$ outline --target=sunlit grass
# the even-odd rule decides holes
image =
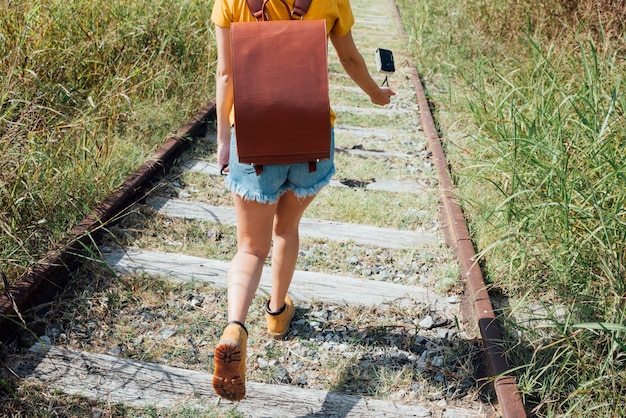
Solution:
[[[209,16],[210,5],[205,2],[162,0],[158,1],[66,2],[55,0],[44,4],[36,1],[10,2],[2,6],[0,18],[0,105],[0,162],[2,166],[0,182],[0,264],[13,281],[20,276],[74,225],[118,185],[126,175],[144,161],[176,129],[211,99],[215,54]]]
[[[476,4],[451,0],[438,3],[399,1],[420,72],[435,108],[435,113],[474,238],[493,287],[511,297],[511,306],[503,308],[503,319],[511,333],[511,358],[516,359],[518,383],[528,410],[539,416],[619,416],[624,414],[626,352],[624,295],[626,282],[626,133],[624,87],[624,41],[614,30],[624,19],[606,4],[592,11],[591,2],[556,2],[537,11],[536,3],[498,1]],[[531,307],[539,302],[543,306],[539,313]]]

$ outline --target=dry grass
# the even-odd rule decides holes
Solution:
[[[99,202],[120,184],[128,173],[142,163],[165,138],[212,97],[213,70],[210,66],[215,53],[205,4],[167,0],[153,1],[66,2],[56,0],[43,3],[36,1],[3,1],[0,19],[0,66],[3,70],[0,85],[0,263],[12,283],[39,260],[42,255]]]

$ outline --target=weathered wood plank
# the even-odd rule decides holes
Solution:
[[[364,127],[355,126],[347,125],[336,125],[334,130],[336,135],[348,135],[360,137],[374,137],[378,139],[383,139],[388,140],[392,138],[401,135],[407,135],[406,131],[402,130],[396,130],[388,128]]]
[[[414,181],[375,180],[362,187],[368,190],[382,191],[389,192],[411,193],[414,194],[423,193],[425,189],[424,186]],[[204,174],[204,175],[219,176],[220,166],[214,162],[210,162],[195,160],[186,162],[182,166],[183,169]],[[341,181],[333,179],[328,185],[332,187],[340,187],[347,188],[352,186],[341,183]]]
[[[347,153],[352,155],[364,157],[377,158],[413,158],[415,157],[404,152],[395,151],[375,150],[371,150],[355,148],[346,148],[336,147],[335,152]]]
[[[403,181],[383,180],[377,180],[370,183],[365,187],[367,190],[378,191],[392,192],[399,193],[420,194],[425,192],[426,188],[422,185],[414,181],[408,180]]]
[[[360,244],[386,248],[403,249],[413,248],[437,243],[437,237],[432,233],[424,231],[412,231],[383,228],[366,225],[302,218],[300,225],[300,235],[314,238],[341,241],[353,241]],[[236,216],[232,207],[215,206],[202,203],[157,197],[151,197],[146,201],[150,206],[164,215],[176,218],[193,219],[231,225],[236,225]]]
[[[404,114],[418,110],[416,109],[410,109],[395,107],[390,107],[378,108],[368,107],[346,106],[333,106],[334,110],[339,113],[349,113],[363,115],[386,115],[391,116],[399,114]]]
[[[211,374],[161,365],[144,363],[102,354],[96,354],[60,348],[52,347],[45,352],[33,349],[29,364],[22,364],[20,372],[50,388],[58,389],[68,394],[74,394],[111,403],[119,403],[140,407],[171,408],[185,406],[192,407],[200,411],[209,411],[216,408],[218,398],[212,389]],[[347,395],[320,390],[305,389],[284,385],[273,385],[251,382],[247,382],[247,394],[245,399],[237,404],[221,401],[219,408],[235,409],[246,417],[430,417],[433,411],[430,407],[417,404],[412,405]]]
[[[347,135],[365,138],[372,138],[384,140],[388,140],[402,136],[412,136],[412,133],[405,130],[401,130],[390,128],[363,127],[343,125],[336,125],[334,130],[337,137],[343,135]],[[204,139],[212,142],[216,142],[216,131],[208,129]],[[349,86],[344,87],[337,87],[340,88],[349,88]]]
[[[408,306],[420,303],[428,305],[431,310],[457,309],[443,297],[425,288],[378,281],[330,275],[321,273],[296,270],[290,288],[290,295],[296,301],[319,300],[323,302],[341,305],[361,305],[372,306],[392,302],[397,306]],[[217,287],[226,288],[227,272],[229,263],[176,253],[153,252],[130,248],[123,250],[117,250],[102,253],[105,260],[113,270],[121,274],[146,274],[183,282],[195,280],[210,283]],[[271,290],[271,267],[264,268],[258,293],[269,295]]]
[[[339,72],[329,71],[329,78],[349,79],[351,80],[349,76],[345,73]],[[333,49],[329,49],[329,51],[331,50]],[[333,107],[335,106],[330,106]]]
[[[336,90],[340,90],[349,92],[357,94],[363,94],[363,93],[362,89],[357,86],[349,86],[337,84],[332,84],[328,86],[330,91]],[[337,58],[336,59],[332,61],[339,62]],[[330,62],[330,57],[329,60]]]

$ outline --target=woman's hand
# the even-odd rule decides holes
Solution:
[[[229,161],[230,151],[230,144],[227,142],[222,141],[218,141],[217,155],[218,163],[221,167],[228,165]],[[227,170],[224,171],[227,172]]]
[[[374,95],[370,95],[370,99],[372,103],[379,105],[386,105],[390,103],[391,97],[397,94],[389,88],[380,88]]]

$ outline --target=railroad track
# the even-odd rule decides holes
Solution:
[[[330,60],[332,103],[338,114],[336,136],[338,173],[331,186],[324,190],[303,220],[301,257],[290,292],[298,308],[291,333],[285,341],[268,343],[263,336],[263,324],[251,318],[251,347],[248,354],[248,396],[238,404],[219,402],[211,387],[212,350],[223,324],[227,262],[234,243],[234,214],[210,151],[214,137],[214,109],[208,105],[91,216],[73,230],[67,240],[48,254],[47,260],[14,289],[15,301],[4,300],[4,313],[11,312],[14,303],[21,309],[48,301],[69,280],[65,272],[93,241],[106,268],[80,273],[98,277],[99,287],[74,275],[73,284],[85,283],[100,299],[77,297],[81,290],[64,291],[58,300],[72,303],[89,301],[88,308],[101,314],[79,314],[83,308],[52,307],[45,315],[65,319],[43,329],[27,354],[15,357],[11,367],[16,374],[54,390],[137,407],[189,407],[198,410],[234,410],[243,416],[347,416],[520,417],[525,415],[511,378],[488,379],[508,370],[497,343],[499,331],[456,203],[431,115],[400,29],[393,1],[352,0],[356,16],[355,39],[366,57],[373,57],[376,46],[394,50],[397,72],[389,80],[399,97],[388,108],[376,108],[345,78],[331,49]],[[135,289],[155,282],[169,290],[162,313]],[[362,204],[377,205],[373,210],[390,215],[358,222],[340,216],[362,210]],[[142,317],[132,332],[136,339],[111,345],[122,329],[131,327],[125,319]],[[466,284],[441,286],[453,270],[469,280]],[[487,380],[480,381],[480,360],[487,360]],[[188,333],[199,316],[206,330]],[[262,280],[258,300],[267,292],[267,280]],[[9,337],[10,324],[4,321],[2,338]],[[176,349],[163,356],[158,344]],[[137,295],[118,303],[119,294]],[[338,198],[347,206],[333,211]],[[67,318],[70,313],[86,323],[78,323]],[[184,363],[176,351],[194,360]],[[107,293],[106,286],[123,289]]]

